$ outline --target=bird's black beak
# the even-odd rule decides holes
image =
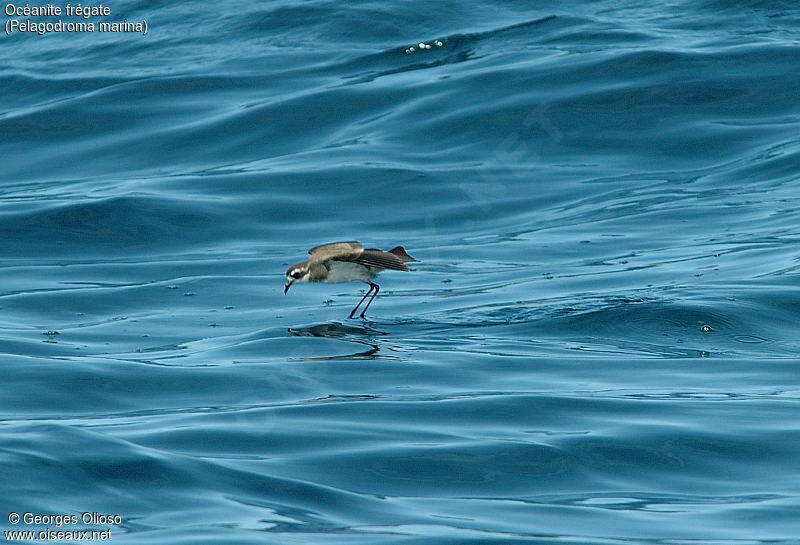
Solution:
[[[287,293],[293,282],[294,281],[287,281],[286,285],[285,283],[284,294],[286,294]]]

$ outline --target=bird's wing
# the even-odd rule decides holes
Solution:
[[[392,253],[386,252],[376,249],[365,249],[359,253],[338,255],[332,258],[338,261],[346,261],[368,266],[401,271],[409,271],[408,267],[406,267],[402,258]]]
[[[310,249],[308,253],[312,256],[310,261],[319,262],[323,262],[340,256],[349,257],[357,256],[362,253],[363,248],[360,243],[353,241],[337,242],[320,245]]]

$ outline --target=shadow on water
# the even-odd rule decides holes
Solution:
[[[288,328],[288,332],[291,337],[310,337],[343,340],[354,344],[363,349],[349,354],[342,354],[326,356],[300,357],[292,357],[289,361],[322,361],[348,359],[365,359],[392,358],[392,356],[380,353],[382,347],[378,337],[388,335],[388,333],[375,329],[372,322],[367,322],[359,326],[351,326],[336,322],[317,324],[294,328]]]

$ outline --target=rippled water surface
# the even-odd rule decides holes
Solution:
[[[114,21],[148,21],[148,33],[14,33],[0,37],[0,268],[0,518],[4,530],[112,530],[114,541],[139,544],[639,544],[795,544],[800,536],[800,335],[800,135],[800,5],[781,0],[490,2],[149,2],[121,0],[109,3]],[[401,243],[418,261],[411,273],[385,272],[368,321],[346,319],[364,289],[359,284],[299,285],[283,295],[284,271],[316,244],[353,239],[385,250]],[[121,524],[12,523],[10,514],[115,514]]]

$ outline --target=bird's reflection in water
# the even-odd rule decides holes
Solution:
[[[368,337],[389,335],[388,333],[377,330],[367,323],[365,325],[355,326],[346,325],[338,322],[319,324],[296,328],[289,328],[288,330],[291,336],[310,336],[315,337],[338,338],[350,336]]]
[[[318,324],[302,327],[288,329],[290,336],[303,337],[314,337],[344,340],[359,346],[360,350],[349,354],[341,354],[329,356],[323,356],[296,358],[291,358],[296,361],[319,361],[349,359],[363,359],[394,358],[394,356],[378,353],[382,350],[378,338],[389,334],[375,329],[368,324],[357,326],[346,325],[338,322]],[[389,350],[392,348],[383,347]]]

